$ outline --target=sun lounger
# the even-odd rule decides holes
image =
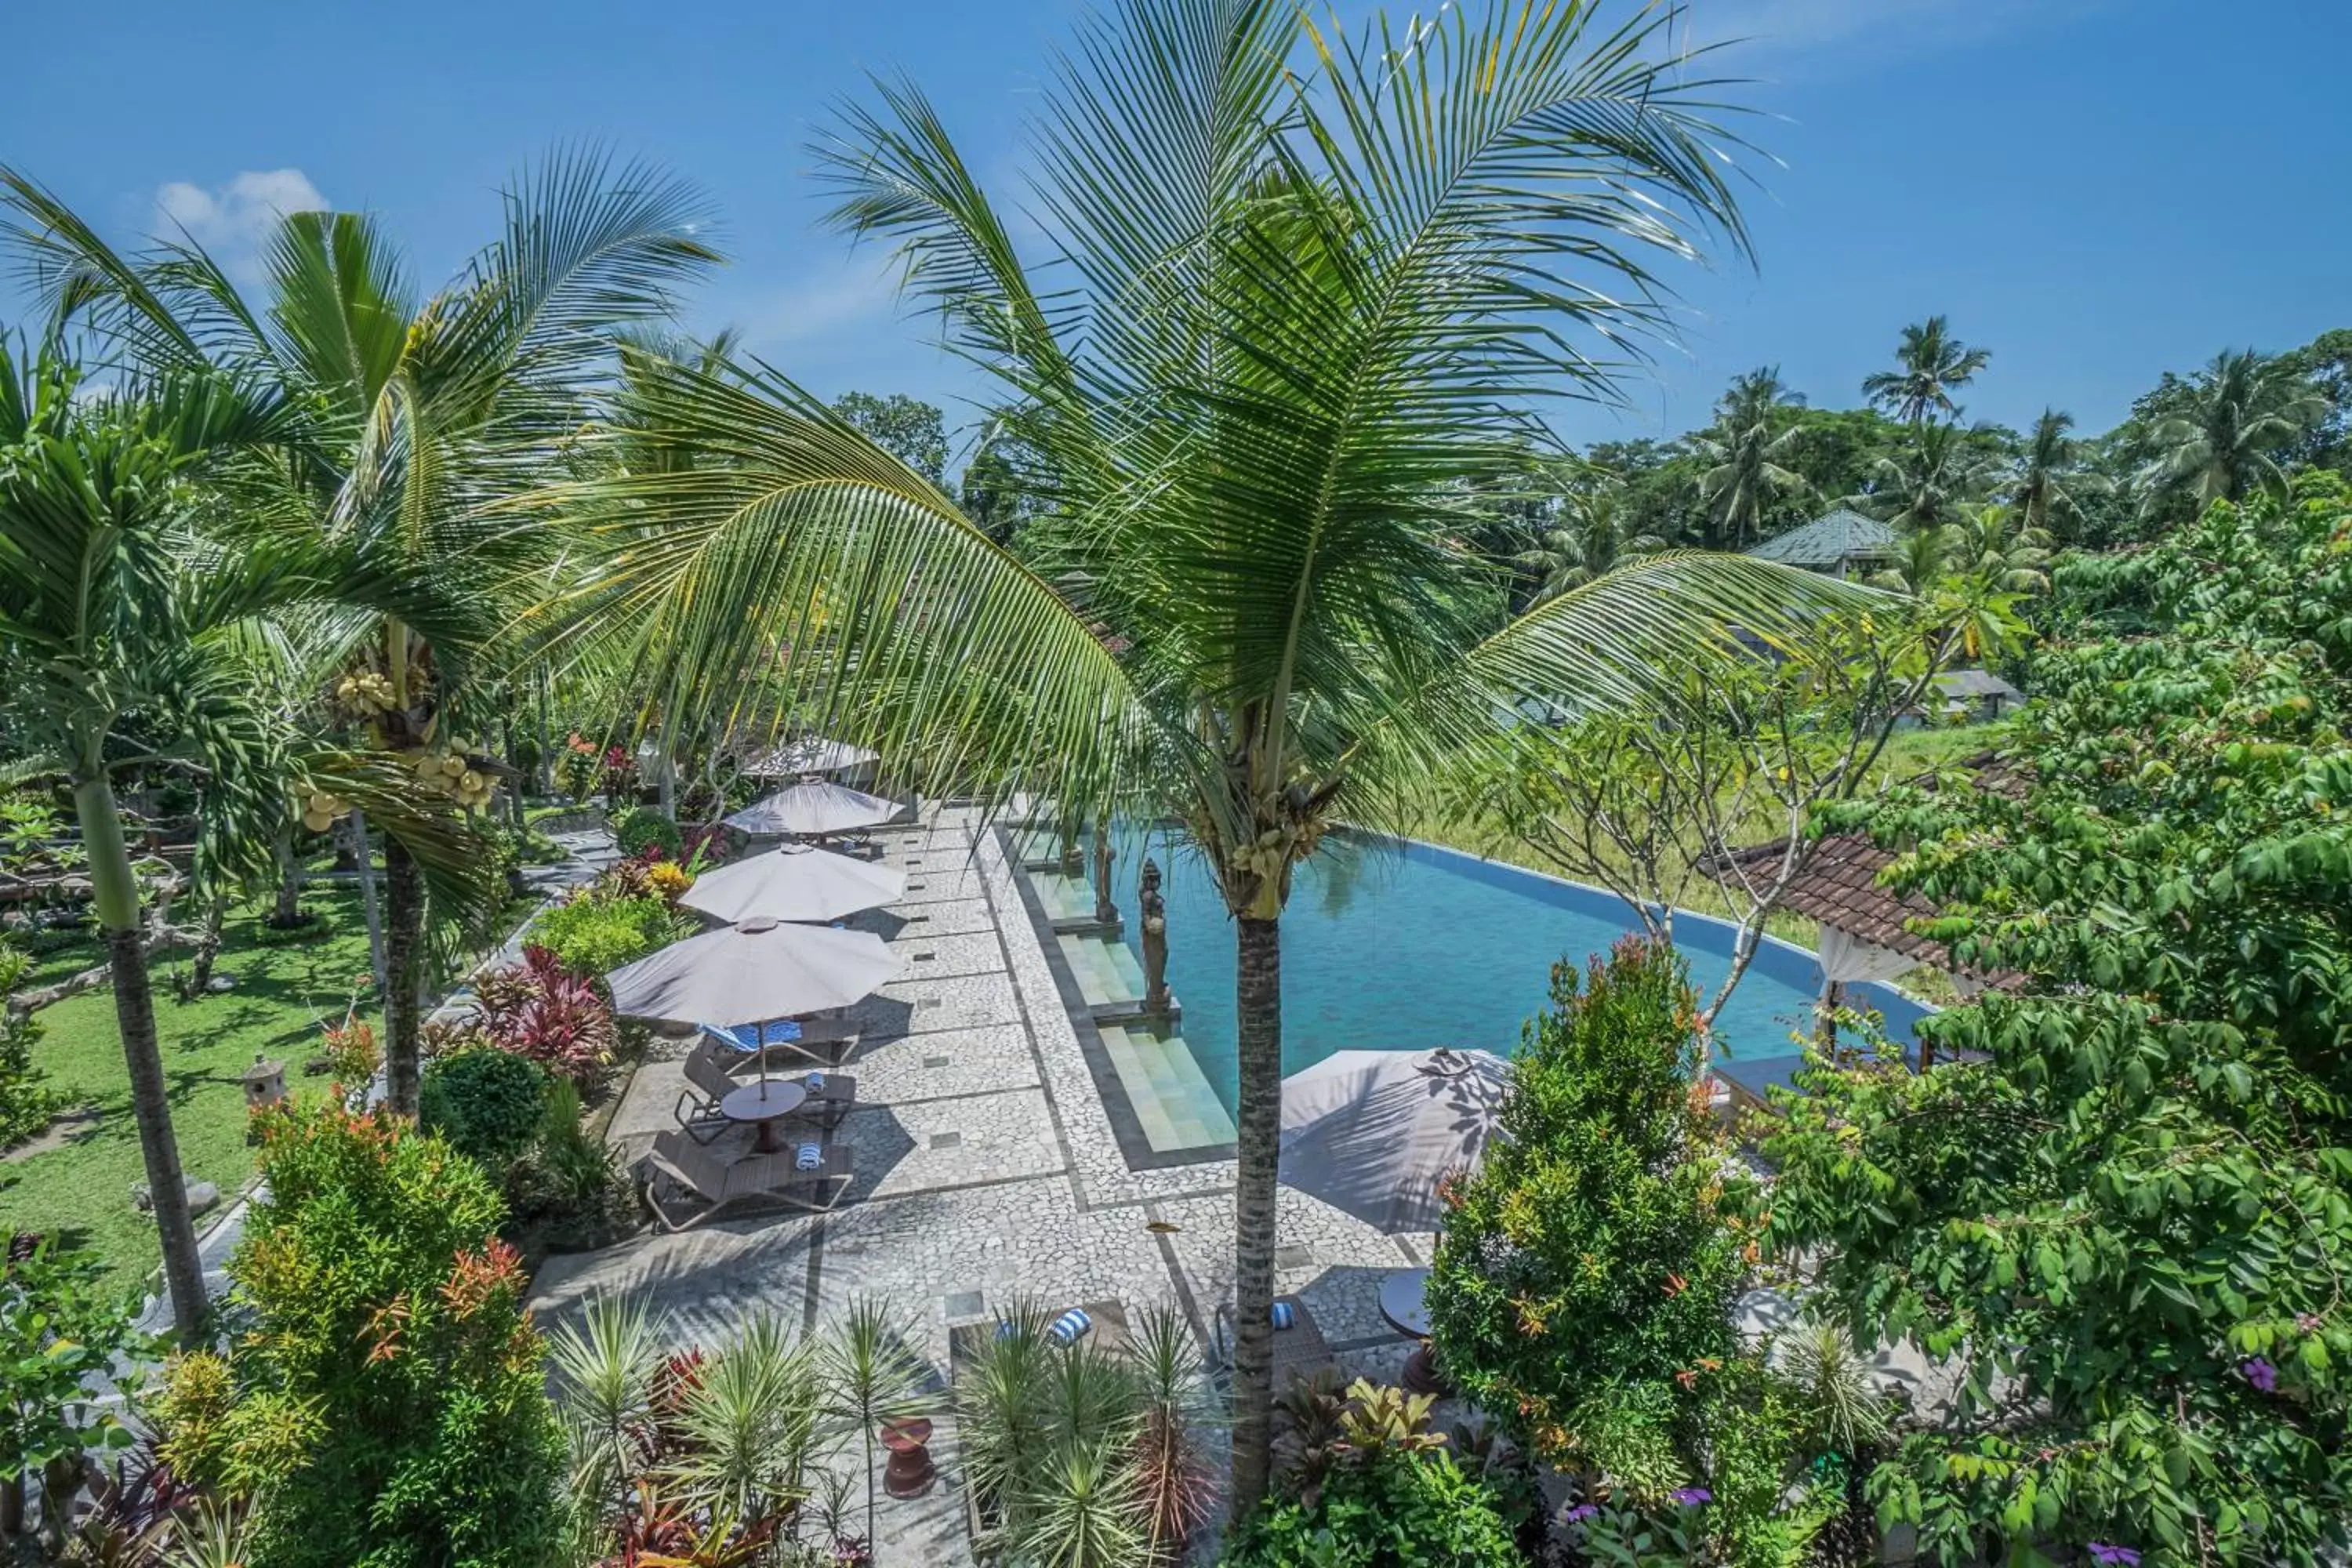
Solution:
[[[646,1161],[646,1197],[662,1229],[676,1232],[701,1223],[732,1204],[760,1200],[814,1210],[829,1209],[838,1201],[852,1175],[850,1153],[845,1146],[813,1141],[729,1163],[679,1133],[658,1133]],[[814,1165],[807,1164],[802,1153],[803,1146],[817,1151]]]
[[[738,1086],[714,1047],[703,1044],[689,1053],[684,1063],[685,1085],[673,1110],[679,1129],[699,1145],[710,1144],[732,1124],[719,1112],[719,1101]]]
[[[812,1066],[826,1068],[837,1066],[858,1038],[856,1025],[844,1016],[772,1024],[766,1028],[765,1066],[772,1072]],[[758,1026],[720,1026],[706,1024],[698,1026],[704,1035],[722,1049],[731,1053],[730,1070],[739,1071],[759,1068],[763,1052]]]
[[[1121,1353],[1131,1348],[1131,1333],[1123,1305],[1115,1300],[1084,1304],[1078,1308],[1041,1313],[1034,1309],[1019,1310],[1021,1318],[1035,1320],[1033,1326],[1050,1345],[1065,1342],[1053,1332],[1052,1325],[1061,1319],[1082,1313],[1087,1321],[1086,1331],[1069,1340],[1066,1349],[1081,1345],[1107,1353]],[[970,1363],[986,1340],[1011,1331],[1012,1321],[1001,1317],[988,1321],[961,1324],[950,1329],[950,1377],[958,1364]]]

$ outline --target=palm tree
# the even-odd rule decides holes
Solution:
[[[1280,921],[1296,869],[1336,822],[1396,826],[1412,819],[1433,769],[1521,700],[1573,707],[1631,702],[1727,643],[1726,622],[1770,626],[1851,589],[1738,557],[1650,556],[1508,619],[1503,564],[1462,543],[1457,497],[1522,488],[1531,475],[1532,400],[1551,392],[1607,390],[1601,370],[1562,335],[1579,324],[1622,332],[1653,324],[1648,256],[1689,253],[1709,229],[1745,244],[1701,89],[1665,53],[1667,13],[1602,30],[1588,5],[1503,0],[1340,37],[1279,0],[1127,0],[1087,30],[1042,101],[1035,199],[1054,267],[1034,271],[929,102],[912,85],[883,83],[818,152],[845,230],[896,243],[907,296],[1003,386],[995,426],[1034,455],[1054,507],[1015,559],[923,477],[857,437],[816,399],[760,365],[725,378],[684,366],[634,389],[618,425],[688,432],[718,459],[677,473],[626,470],[549,494],[603,545],[591,582],[542,611],[578,637],[626,636],[683,713],[724,711],[734,672],[758,655],[813,692],[827,724],[993,800],[1016,785],[1074,821],[1123,813],[1179,821],[1217,876],[1238,943],[1234,1508],[1254,1510],[1267,1482],[1276,1164],[1283,1055]]]
[[[1543,604],[1591,582],[1631,559],[1665,550],[1667,542],[1651,534],[1630,534],[1618,492],[1612,488],[1572,490],[1559,499],[1553,524],[1538,532],[1530,547],[1514,555],[1515,563],[1536,575],[1538,584],[1529,605]]]
[[[2292,363],[2247,350],[2222,352],[2185,387],[2180,403],[2157,423],[2150,436],[2158,451],[2139,479],[2150,502],[2185,492],[2200,508],[2216,500],[2241,500],[2257,489],[2282,489],[2285,477],[2273,453],[2300,437],[2327,412],[2326,399]]]
[[[1998,592],[2031,595],[2048,591],[2047,568],[2053,542],[2048,533],[2032,525],[2017,508],[1998,503],[1969,509],[1945,530],[1947,559],[1952,573],[1978,578]]]
[[[58,321],[91,329],[134,363],[155,368],[216,363],[278,388],[289,402],[320,413],[309,447],[286,466],[282,480],[319,531],[402,563],[404,582],[431,585],[451,625],[462,610],[483,628],[505,624],[499,605],[523,574],[553,560],[562,542],[544,530],[521,530],[489,509],[551,470],[584,413],[586,389],[610,371],[614,331],[669,317],[677,286],[717,256],[696,235],[703,206],[691,188],[641,165],[617,166],[595,153],[559,153],[504,191],[505,230],[438,293],[420,300],[383,229],[361,214],[300,213],[282,217],[265,252],[262,300],[249,301],[212,257],[189,243],[170,243],[127,261],[32,181],[0,168],[0,195],[22,217],[15,237]],[[510,672],[493,666],[493,637],[426,639],[415,606],[385,605],[345,623],[345,662],[353,674],[381,680],[346,711],[383,749],[424,770],[457,759],[444,777],[475,807],[488,801],[483,748],[453,745],[457,722],[483,718],[479,698]],[[388,836],[385,847],[386,1092],[395,1111],[415,1114],[428,908],[426,877],[407,844]]]
[[[1915,426],[1924,423],[1931,412],[1954,419],[1959,411],[1950,393],[1968,384],[1990,360],[1989,350],[1969,348],[1949,333],[1948,319],[1939,314],[1904,328],[1896,355],[1898,369],[1870,374],[1862,384],[1868,402]]]
[[[1710,508],[1718,525],[1717,542],[1740,549],[1759,529],[1769,502],[1784,494],[1801,494],[1811,488],[1804,477],[1784,465],[1802,437],[1799,426],[1780,417],[1784,410],[1801,405],[1802,397],[1783,388],[1775,367],[1759,368],[1737,378],[1717,406],[1715,426],[1690,437],[1692,448],[1706,465],[1698,480],[1700,500]]]
[[[1865,578],[1869,585],[1921,598],[1927,597],[1952,574],[1952,551],[1950,536],[1945,528],[1908,529],[1895,537],[1887,564]]]
[[[1908,531],[1938,530],[1959,521],[1966,508],[1988,496],[1999,482],[1998,462],[1969,431],[1950,423],[1916,426],[1894,451],[1874,463],[1874,490],[1849,500],[1881,520]]]
[[[2108,481],[2081,466],[2080,444],[2070,433],[2075,423],[2071,414],[2046,407],[2035,423],[2009,488],[2009,496],[2028,529],[2055,538],[2062,521],[2080,520],[2082,498],[2105,492]]]

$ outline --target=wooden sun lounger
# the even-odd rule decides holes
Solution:
[[[800,1037],[793,1040],[771,1039],[760,1049],[740,1049],[704,1029],[704,1038],[723,1053],[731,1072],[758,1068],[764,1056],[766,1069],[772,1073],[789,1072],[795,1067],[831,1069],[844,1060],[859,1037],[856,1024],[844,1016],[800,1021]]]
[[[850,1152],[845,1145],[825,1144],[823,1163],[814,1172],[796,1169],[794,1149],[726,1163],[678,1132],[658,1132],[646,1160],[646,1197],[661,1229],[675,1232],[700,1224],[739,1201],[765,1200],[813,1211],[833,1208],[853,1176]],[[677,1190],[665,1194],[665,1184]]]
[[[1131,1348],[1132,1335],[1122,1303],[1115,1300],[1077,1304],[1093,1321],[1093,1328],[1078,1343],[1109,1352],[1122,1352]],[[951,1327],[950,1338],[950,1382],[961,1364],[971,1363],[990,1336],[996,1334],[999,1320],[992,1319]]]

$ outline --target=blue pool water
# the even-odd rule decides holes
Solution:
[[[1564,956],[1580,964],[1635,928],[1628,910],[1612,894],[1423,844],[1355,840],[1328,844],[1301,868],[1283,920],[1282,949],[1286,1075],[1344,1048],[1422,1049],[1451,1045],[1511,1054],[1525,1020],[1546,1006],[1549,967]],[[1169,983],[1182,1008],[1181,1034],[1228,1111],[1235,1102],[1234,932],[1203,861],[1190,846],[1156,833],[1147,846],[1160,866],[1169,916]],[[1786,1081],[1802,1061],[1795,1036],[1809,1032],[1821,974],[1811,952],[1768,939],[1717,1022],[1721,1071],[1754,1094]],[[1686,913],[1676,917],[1676,939],[1705,996],[1727,973],[1732,932],[1720,922]],[[1924,1008],[1882,986],[1848,986],[1849,1005],[1882,1010],[1890,1037],[1906,1041]],[[1121,846],[1118,879],[1122,890],[1132,889],[1147,842],[1138,834]],[[1129,943],[1139,942],[1139,922],[1129,921]]]

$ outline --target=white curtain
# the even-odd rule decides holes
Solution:
[[[1822,928],[1819,957],[1825,984],[1873,982],[1890,982],[1918,964],[1916,960],[1826,924]]]

